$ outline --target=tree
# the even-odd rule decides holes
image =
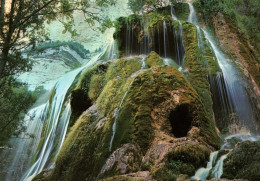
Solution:
[[[72,35],[76,35],[76,30],[73,29],[73,11],[81,11],[85,15],[85,20],[89,25],[93,25],[97,21],[102,23],[101,30],[107,26],[111,26],[111,22],[105,17],[101,17],[99,14],[87,9],[94,5],[88,0],[0,0],[0,80],[7,77],[11,76],[30,69],[29,61],[23,59],[20,55],[20,50],[28,46],[30,46],[47,38],[47,34],[44,29],[44,22],[49,22],[57,20],[63,23],[65,30],[64,32],[70,32]],[[115,3],[115,0],[95,0],[95,6],[99,7],[107,6]]]
[[[15,75],[30,70],[32,65],[30,61],[21,56],[21,50],[29,46],[33,49],[38,42],[48,39],[47,32],[45,32],[44,25],[45,22],[49,23],[52,21],[57,20],[63,23],[64,27],[64,32],[70,32],[74,37],[77,33],[73,26],[73,11],[79,11],[84,13],[85,21],[90,25],[94,25],[96,21],[102,24],[98,29],[102,31],[106,28],[111,26],[112,22],[106,17],[101,17],[96,9],[116,3],[115,0],[96,0],[95,3],[91,3],[90,0],[0,0],[0,145],[5,144],[11,135],[18,135],[23,130],[23,118],[26,112],[34,102],[39,94],[29,91],[25,85],[17,81]],[[89,9],[93,5],[96,11],[95,13]]]

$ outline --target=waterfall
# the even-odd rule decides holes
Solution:
[[[61,114],[64,103],[68,89],[70,88],[75,78],[83,69],[84,68],[80,68],[71,72],[70,72],[64,76],[60,79],[58,81],[54,88],[55,92],[55,94],[50,104],[47,116],[48,118],[48,123],[44,139],[43,145],[40,152],[39,156],[32,166],[31,166],[22,178],[21,180],[30,180],[44,169],[49,159],[55,145],[55,139],[57,139],[57,133],[58,125],[61,124],[61,127],[65,128],[61,132],[61,136],[62,138],[66,134],[66,125],[68,124],[70,116],[63,115],[68,111],[65,111]],[[60,117],[66,117],[66,120],[62,120],[62,122],[60,122]],[[62,145],[62,144],[59,139],[58,145]]]
[[[204,33],[206,39],[209,43],[216,56],[219,65],[222,72],[219,72],[215,78],[210,78],[211,91],[213,86],[213,89],[217,92],[212,92],[214,98],[215,94],[219,95],[213,100],[213,104],[217,104],[214,100],[220,101],[220,106],[225,112],[230,113],[235,113],[238,117],[239,124],[245,127],[249,130],[249,134],[257,134],[258,129],[256,122],[257,118],[254,114],[254,110],[256,109],[252,103],[250,97],[247,92],[248,87],[250,87],[243,75],[237,70],[235,65],[227,57],[216,45],[214,41],[210,35],[206,30],[202,29]],[[213,169],[212,163],[217,152],[212,152],[210,158],[207,168],[201,168],[197,170],[195,174],[191,179],[194,180],[205,180],[208,176],[211,170],[213,171],[211,176],[217,179],[220,179],[223,172],[223,164],[225,159],[227,158],[228,154],[222,155]],[[197,19],[195,10],[192,4],[188,3],[190,11],[189,17],[187,21],[193,24],[197,27],[198,41],[198,46],[202,49],[201,44],[202,35],[200,30],[200,26]],[[232,135],[225,138],[226,142],[222,147],[223,149],[230,146],[227,140],[233,137],[238,137],[241,141],[250,140],[258,140],[251,136],[245,136],[241,134],[235,134],[237,135]]]
[[[44,104],[37,107],[30,109],[26,115],[25,116],[24,120],[26,128],[26,132],[20,134],[18,138],[12,138],[8,144],[12,145],[12,150],[7,150],[2,153],[1,154],[1,160],[8,160],[11,164],[7,167],[9,168],[0,168],[3,170],[8,170],[7,175],[2,177],[2,179],[6,181],[17,180],[19,180],[21,175],[22,175],[29,163],[32,156],[31,155],[36,149],[40,139],[40,135],[34,134],[41,131],[42,127],[45,120],[45,115],[48,109],[48,104]],[[29,138],[28,134],[34,136]]]
[[[51,160],[49,159],[53,158],[55,159],[59,152],[65,139],[65,135],[66,135],[71,113],[70,101],[67,94],[70,89],[75,81],[76,77],[84,70],[92,66],[99,58],[101,54],[92,58],[87,64],[82,67],[70,72],[66,74],[58,80],[53,90],[54,94],[49,105],[48,111],[46,113],[44,117],[46,117],[47,125],[43,139],[43,144],[41,145],[39,153],[35,161],[23,176],[21,181],[29,181],[33,179],[36,175],[46,168],[50,168],[54,166]],[[112,52],[108,52],[108,55],[114,53]],[[114,51],[112,47],[109,51]]]
[[[166,39],[167,28],[166,23],[167,22],[163,21],[163,30],[164,36],[163,34],[164,40],[164,56],[166,59],[167,55],[167,52]]]
[[[171,6],[171,15],[173,20],[176,21],[179,19],[176,17],[174,8],[171,4],[170,8]]]
[[[210,35],[206,30],[202,29],[204,33],[206,39],[211,46],[216,56],[219,65],[222,72],[218,74],[216,78],[212,81],[211,80],[211,85],[214,84],[213,82],[214,81],[216,82],[215,85],[217,93],[219,97],[215,99],[220,99],[221,103],[221,106],[225,106],[226,111],[230,113],[235,113],[238,117],[241,126],[246,127],[252,134],[257,133],[258,129],[256,125],[257,115],[254,115],[254,110],[257,110],[251,102],[251,98],[248,94],[247,90],[249,85],[241,73],[237,69],[233,62],[227,58],[227,57],[216,45],[214,41]],[[200,28],[197,19],[195,10],[192,4],[188,2],[190,10],[190,14],[188,20],[190,22],[197,26],[199,30]],[[215,91],[212,96],[215,96]]]
[[[104,59],[105,61],[117,59],[118,57],[118,49],[117,42],[113,39],[112,39],[110,44],[108,45],[107,50],[105,54],[105,58]]]
[[[175,47],[176,47],[175,49],[177,53],[177,59],[176,63],[181,67],[183,65],[184,55],[185,53],[184,48],[182,35],[183,33],[183,27],[181,21],[176,17],[174,8],[171,4],[171,16],[174,21],[178,21],[179,25],[179,30],[177,31],[175,31],[175,36],[173,37],[176,37],[175,42],[176,42]]]
[[[218,161],[215,167],[214,168],[212,175],[214,178],[219,179],[220,179],[222,174],[223,174],[223,168],[224,160],[227,158],[228,154],[224,154],[226,155],[222,155]]]
[[[255,109],[251,103],[251,99],[246,90],[249,86],[249,85],[245,79],[236,68],[234,64],[230,61],[228,59],[223,52],[220,51],[215,44],[211,37],[207,31],[203,30],[207,40],[208,40],[212,47],[217,58],[220,67],[223,73],[223,77],[224,79],[225,80],[220,83],[224,83],[227,90],[228,101],[230,102],[229,104],[233,103],[234,109],[234,111],[238,117],[239,121],[241,125],[246,127],[252,134],[257,133],[256,119],[257,119],[254,115],[254,109]]]
[[[118,107],[115,111],[115,117],[114,122],[112,128],[112,136],[110,142],[109,150],[111,151],[112,149],[113,142],[115,135],[116,131],[117,121],[121,108],[128,93],[131,86],[135,79],[135,77],[137,74],[139,72],[144,69],[146,65],[145,62],[146,57],[143,57],[142,60],[142,66],[140,70],[132,74],[130,78],[132,78],[131,82],[129,84],[125,93],[124,94],[123,98],[122,98],[120,103]]]
[[[223,155],[217,160],[216,161],[219,151],[215,151],[210,154],[210,160],[208,163],[206,168],[200,168],[198,169],[193,177],[191,177],[191,180],[198,180],[205,181],[209,175],[210,173],[211,170],[212,172],[210,176],[216,179],[220,179],[222,174],[223,174],[223,167],[224,161],[228,156],[229,153]],[[236,135],[231,135],[224,138],[225,142],[222,146],[221,149],[221,150],[226,149],[232,149],[234,146],[229,145],[229,144],[228,140],[232,140],[234,138],[238,140],[239,141],[256,141],[260,140],[260,137],[258,136],[254,136],[238,134],[234,134]],[[214,167],[212,166],[215,165]]]
[[[195,25],[196,26],[200,25],[199,24],[197,18],[196,12],[193,6],[190,2],[187,3],[189,6],[190,13],[188,17],[187,22],[189,22]]]
[[[205,181],[207,178],[211,169],[212,169],[214,163],[215,163],[218,153],[218,151],[214,151],[216,152],[212,152],[210,155],[210,159],[208,163],[207,162],[207,166],[206,168],[202,168],[198,169],[193,177],[191,177],[191,180],[198,180]]]

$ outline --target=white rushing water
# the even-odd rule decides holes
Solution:
[[[250,102],[250,98],[246,92],[246,88],[249,86],[245,79],[241,77],[240,73],[238,71],[235,66],[215,44],[212,38],[207,31],[203,30],[207,40],[208,40],[212,47],[217,58],[220,67],[223,73],[224,81],[225,84],[227,89],[229,104],[233,104],[234,108],[234,112],[238,115],[240,123],[240,124],[244,126],[253,133],[255,133],[257,128],[254,115],[252,104]]]
[[[233,63],[227,57],[217,46],[207,30],[202,29],[206,39],[211,46],[216,56],[219,65],[222,72],[218,74],[217,79],[218,89],[220,96],[222,102],[226,101],[229,105],[228,107],[232,109],[234,106],[234,110],[230,112],[234,112],[238,115],[240,124],[244,126],[254,134],[257,130],[254,116],[252,104],[250,102],[250,98],[246,91],[248,84],[239,72]],[[193,177],[190,178],[193,180],[200,180],[204,181],[208,176],[211,170],[212,172],[211,177],[216,179],[220,179],[223,172],[223,167],[224,161],[228,156],[228,154],[222,155],[219,160],[215,160],[219,151],[210,154],[210,160],[206,168],[202,168],[198,169]],[[202,36],[201,29],[196,16],[196,12],[192,4],[188,3],[190,11],[189,17],[187,21],[193,24],[197,27],[198,45],[201,49]],[[247,141],[245,140],[255,141],[259,139],[255,136],[247,135],[247,136],[240,134],[234,134],[236,135],[231,135],[225,138],[225,142],[220,149],[233,148],[228,141],[230,139],[235,138],[239,141]],[[212,164],[217,161],[214,168]]]
[[[27,171],[24,175],[21,180],[24,181],[24,180],[29,181],[31,180],[46,167],[50,168],[54,164],[49,162],[53,152],[57,153],[53,156],[56,157],[64,141],[71,113],[70,104],[69,100],[66,100],[68,91],[74,82],[76,77],[80,74],[82,70],[86,69],[94,64],[98,59],[101,55],[97,55],[89,62],[84,66],[68,73],[58,80],[53,90],[54,91],[54,95],[50,103],[47,115],[46,114],[47,120],[47,126],[45,131],[44,140],[42,145],[38,156],[36,160],[33,164]],[[64,107],[64,112],[63,110]]]
[[[175,11],[173,6],[171,6],[171,16],[174,21],[178,21],[179,25],[179,30],[177,31],[176,29],[175,34],[176,40],[175,38],[176,44],[176,45],[177,61],[176,61],[179,66],[181,67],[183,64],[185,52],[183,44],[183,37],[182,39],[183,31],[183,27],[181,22],[177,17],[175,14]]]
[[[29,163],[32,156],[31,154],[36,150],[38,144],[40,139],[40,135],[34,133],[41,132],[42,127],[45,117],[44,117],[48,109],[48,104],[44,104],[37,107],[30,109],[27,114],[26,114],[24,119],[26,128],[26,132],[20,134],[18,138],[12,138],[9,143],[13,149],[2,152],[1,156],[1,160],[8,160],[11,164],[6,168],[4,169],[8,170],[7,175],[6,173],[5,178],[1,178],[6,181],[17,180],[21,179],[19,177],[25,170]],[[32,137],[28,136],[30,135],[34,136]]]
[[[227,158],[228,154],[224,154],[226,155],[222,155],[218,161],[217,160],[216,166],[215,166],[213,171],[212,176],[217,179],[220,179],[223,173],[223,170],[224,160]]]
[[[163,32],[164,36],[163,34],[164,42],[164,56],[166,59],[167,55],[167,51],[166,40],[167,42],[166,38],[167,28],[166,23],[167,22],[163,21]]]
[[[190,178],[193,180],[198,180],[205,181],[207,177],[208,176],[210,171],[212,168],[214,163],[215,163],[218,153],[218,151],[214,151],[216,152],[212,152],[210,155],[210,159],[208,163],[207,162],[207,166],[206,168],[202,168],[198,169],[193,177]]]
[[[219,151],[215,151],[210,154],[210,160],[208,163],[206,168],[200,168],[198,169],[193,177],[191,177],[191,180],[198,180],[205,181],[211,172],[212,172],[210,176],[213,178],[218,179],[220,179],[223,173],[223,169],[224,161],[228,156],[229,153],[222,155],[217,161],[216,159],[218,155]],[[233,134],[235,135],[230,135],[224,138],[225,142],[222,146],[221,149],[221,150],[226,149],[231,149],[235,146],[236,142],[244,141],[256,141],[260,140],[260,136],[256,136],[237,134]],[[233,141],[233,145],[231,145],[230,141],[229,143],[230,139],[232,143]],[[232,141],[232,139],[234,139],[237,141],[234,143],[234,140]]]

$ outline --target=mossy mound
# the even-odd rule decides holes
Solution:
[[[155,52],[153,50],[147,58],[146,61],[146,68],[149,68],[156,65],[163,65],[163,59]]]
[[[147,154],[155,140],[163,138],[153,136],[159,132],[173,140],[169,143],[173,148],[176,146],[175,139],[182,143],[183,136],[193,140],[197,139],[199,143],[194,147],[202,154],[196,154],[187,147],[180,150],[177,148],[173,149],[174,155],[180,155],[186,153],[190,159],[189,163],[179,158],[171,158],[172,161],[183,161],[181,171],[176,174],[183,172],[190,175],[194,170],[189,170],[189,166],[196,168],[207,160],[208,156],[204,158],[204,154],[208,154],[211,148],[218,148],[219,144],[219,140],[212,122],[207,116],[203,105],[199,96],[186,79],[177,69],[171,66],[159,66],[162,62],[159,56],[155,53],[151,53],[146,62],[150,69],[141,70],[142,64],[142,58],[121,59],[106,63],[100,64],[86,71],[79,79],[74,92],[83,92],[87,97],[80,97],[79,102],[84,101],[80,99],[90,99],[93,105],[85,111],[75,123],[72,127],[57,158],[56,165],[51,175],[45,180],[95,180],[97,176],[101,179],[117,175],[126,174],[133,172],[140,171],[142,163],[141,156]],[[126,155],[131,155],[132,161],[126,160],[127,164],[118,164],[121,162],[111,162],[111,160],[123,160],[130,157]],[[123,149],[126,144],[133,145],[128,149]],[[185,123],[182,124],[181,119],[183,114],[185,118]],[[185,132],[178,133],[178,127]],[[155,60],[159,60],[159,65],[154,61]],[[127,156],[116,157],[121,154]],[[189,115],[185,117],[186,112]],[[100,171],[105,169],[104,173]],[[156,126],[160,124],[160,128]],[[206,151],[202,151],[205,147]]]
[[[260,141],[255,142],[245,141],[247,142],[242,142],[237,144],[233,151],[229,154],[227,158],[224,162],[224,172],[222,176],[223,178],[232,179],[238,179],[236,178],[243,179],[247,179],[251,181],[253,181],[260,180]]]

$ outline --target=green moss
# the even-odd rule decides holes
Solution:
[[[190,177],[190,176],[194,175],[195,171],[200,167],[206,164],[207,163],[210,152],[210,151],[207,147],[202,144],[187,143],[179,146],[175,147],[172,152],[169,153],[166,158],[166,162],[165,166],[159,169],[153,174],[155,179],[168,181],[177,179],[179,175],[184,174]]]
[[[212,120],[212,121],[202,123],[204,128],[205,135],[214,135],[213,141],[212,138],[207,136],[207,139],[212,143],[216,143],[214,147],[220,144],[220,140],[217,135],[215,131],[215,125],[213,121],[213,110],[212,106],[213,104],[210,91],[210,86],[207,78],[210,73],[218,70],[219,68],[217,65],[215,66],[210,62],[208,57],[204,58],[198,45],[197,40],[197,31],[195,26],[189,23],[183,23],[183,39],[186,55],[184,66],[184,68],[188,69],[189,73],[188,73],[187,77],[190,82],[199,95],[203,103],[207,113],[207,119]],[[212,67],[209,69],[205,65],[205,61],[207,61],[207,64],[211,64]],[[211,129],[207,129],[207,127]]]
[[[89,90],[88,95],[90,99],[95,100],[96,100],[102,91],[102,90],[104,86],[104,79],[105,77],[101,74],[96,74],[91,77],[91,80],[89,86]]]
[[[205,166],[208,160],[210,154],[210,150],[205,146],[202,144],[198,144],[186,143],[188,144],[177,146],[179,147],[174,148],[172,152],[168,155],[168,159],[171,160],[180,161],[184,163],[189,163],[194,166],[195,170],[196,169],[203,165]]]
[[[242,142],[237,144],[236,148],[229,154],[227,158],[224,162],[224,172],[222,177],[229,179],[246,179],[252,181],[259,180],[260,178],[260,157],[259,155],[260,141],[255,142],[245,141],[247,142]]]
[[[94,106],[86,112],[84,112],[71,129],[58,156],[55,168],[51,176],[50,180],[94,180],[97,176],[111,153],[118,148],[127,143],[137,144],[141,149],[141,153],[146,153],[151,144],[154,139],[153,119],[151,115],[155,107],[169,99],[172,91],[186,90],[180,92],[180,104],[189,104],[194,117],[191,125],[200,127],[200,131],[201,141],[205,142],[216,147],[218,140],[216,136],[215,129],[209,126],[210,121],[207,117],[202,103],[198,95],[186,79],[178,70],[171,66],[155,66],[135,74],[132,74],[141,68],[141,63],[140,58],[134,58],[129,60],[122,59],[106,64],[99,65],[87,71],[79,80],[77,89],[87,91],[92,100],[95,100],[96,108]],[[193,167],[178,157],[177,159],[184,163],[175,167],[176,170],[190,174]],[[111,151],[109,150],[112,133],[112,127],[115,120],[115,110],[118,109],[117,125]],[[194,156],[195,163],[195,167],[203,162],[198,160],[202,155],[190,155],[190,157]],[[105,174],[108,177],[120,174],[114,169]],[[96,126],[105,115],[103,125],[98,130]],[[176,174],[171,171],[169,178],[176,178]],[[193,151],[190,147],[182,153]],[[199,147],[194,147],[200,151],[204,149]],[[175,155],[181,155],[177,150]]]
[[[139,58],[134,58],[129,60],[123,59],[119,59],[117,60],[109,66],[105,77],[107,82],[110,80],[115,79],[113,78],[119,77],[122,79],[128,78],[131,74],[141,69],[142,64],[141,63]]]
[[[51,104],[56,93],[56,89],[54,88],[53,88],[49,96],[49,104]]]
[[[188,77],[188,79],[201,97],[210,118],[213,118],[212,102],[211,95],[209,89],[209,83],[207,79],[207,75],[210,73],[204,65],[204,58],[200,51],[200,50],[197,43],[197,31],[195,26],[189,23],[184,23],[183,26],[183,39],[186,55],[186,57],[184,63],[184,68],[187,68],[189,72]]]
[[[175,13],[178,18],[179,19],[185,21],[188,19],[189,13],[189,7],[187,3],[178,3],[174,4]]]
[[[95,89],[96,88],[98,87],[93,85],[94,83],[91,76],[96,75],[94,76],[99,75],[99,77],[103,76],[105,72],[106,72],[109,65],[109,63],[102,63],[104,64],[99,64],[89,69],[83,73],[80,77],[78,81],[75,89],[74,90],[80,89],[84,91],[85,94],[88,94],[90,88],[90,84],[92,80],[92,85]],[[99,90],[96,89],[95,91],[100,92],[100,89],[102,89],[102,86],[98,86]],[[102,85],[105,83],[99,82]],[[93,98],[96,98],[97,94],[96,96],[93,96]],[[93,101],[96,99],[92,99]],[[100,78],[99,81],[101,81]]]
[[[163,59],[159,58],[161,57],[155,52],[153,50],[147,58],[146,61],[146,68],[149,68],[156,65],[163,65]]]
[[[153,178],[157,180],[164,181],[175,181],[178,177],[178,175],[172,170],[168,169],[165,167],[161,168],[160,168],[154,173],[153,174]]]

